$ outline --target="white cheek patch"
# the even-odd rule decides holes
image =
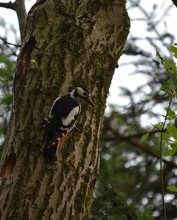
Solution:
[[[79,114],[80,110],[80,107],[78,106],[76,107],[74,107],[67,117],[63,118],[62,119],[62,124],[65,126],[67,126],[71,124],[71,121],[72,123],[74,119],[75,121],[75,116]]]

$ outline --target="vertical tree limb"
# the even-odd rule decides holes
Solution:
[[[1,7],[14,10],[16,12],[18,20],[20,33],[21,40],[21,42],[24,36],[24,32],[26,24],[26,15],[27,17],[25,5],[25,0],[16,0],[13,4],[11,1],[7,3],[3,3],[3,2],[0,3],[0,7]]]
[[[21,40],[22,41],[24,37],[24,33],[26,25],[26,17],[27,17],[25,4],[25,0],[16,0],[15,5],[15,10],[17,14],[18,19],[19,27],[20,32]]]

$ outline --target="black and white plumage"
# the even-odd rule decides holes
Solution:
[[[67,134],[72,130],[75,125],[78,116],[81,110],[81,105],[78,99],[82,99],[93,106],[94,104],[88,91],[80,87],[76,87],[73,91],[66,95],[59,97],[54,101],[50,110],[48,118],[44,118],[44,125],[43,140],[44,144],[43,149],[44,159],[47,161],[52,161],[54,158],[56,153],[57,147],[63,140],[66,135]]]

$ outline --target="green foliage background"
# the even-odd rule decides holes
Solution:
[[[0,132],[1,144],[3,144],[5,134],[6,134],[7,127],[9,118],[12,100],[12,82],[14,71],[14,63],[7,57],[2,54],[0,56]]]

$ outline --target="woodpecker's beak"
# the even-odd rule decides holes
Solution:
[[[90,94],[87,99],[87,102],[93,106],[94,106],[94,102],[92,100]]]

